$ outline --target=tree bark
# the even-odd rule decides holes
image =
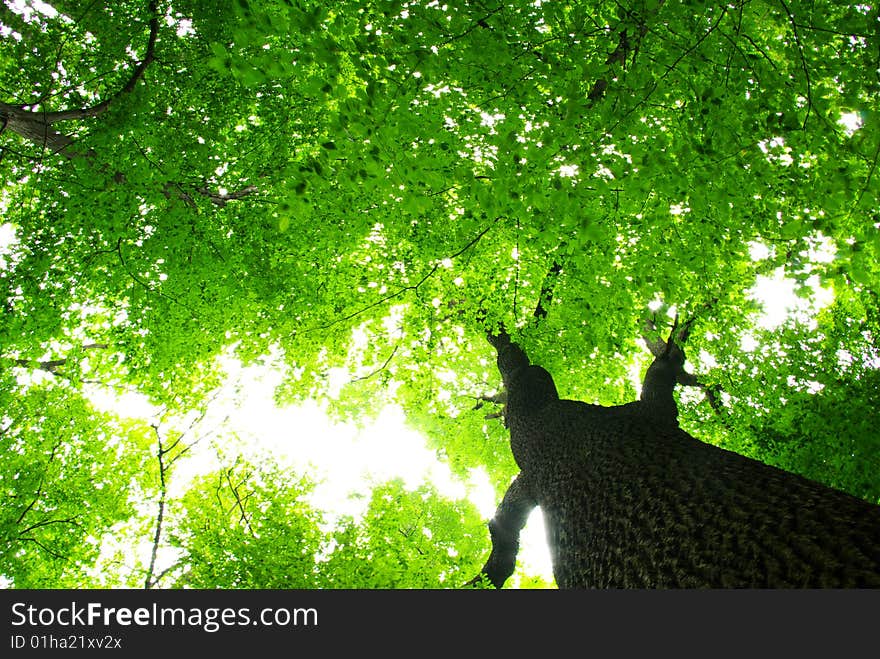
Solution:
[[[70,148],[74,138],[55,129],[54,124],[66,121],[74,121],[97,117],[105,113],[116,100],[132,92],[154,58],[159,26],[158,5],[157,0],[150,0],[147,7],[150,15],[149,25],[150,29],[144,56],[135,68],[125,85],[112,96],[91,107],[56,111],[28,110],[23,107],[0,102],[0,128],[17,134],[25,140],[44,148],[54,154],[61,154],[68,158],[84,155]]]
[[[880,587],[880,506],[695,439],[679,428],[673,393],[684,363],[683,351],[672,341],[650,366],[639,401],[611,408],[558,398],[551,374],[530,362],[522,350],[503,332],[489,337],[508,395],[506,412],[512,451],[520,471],[490,525],[494,549],[482,573],[497,587],[513,572],[524,506],[509,503],[526,501],[542,507],[557,586],[564,588],[820,588]]]
[[[0,123],[4,131],[9,131],[18,135],[27,141],[45,149],[52,153],[66,153],[73,140],[70,136],[61,133],[52,127],[52,123],[43,113],[23,109],[20,107],[0,102]]]
[[[500,588],[514,570],[519,546],[519,536],[536,504],[526,479],[519,475],[509,486],[489,525],[492,542],[492,551],[480,574],[469,583],[473,586],[485,579],[496,588]]]

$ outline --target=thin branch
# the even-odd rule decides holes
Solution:
[[[68,360],[65,358],[55,360],[39,361],[36,362],[28,359],[17,359],[13,362],[18,366],[27,367],[45,371],[51,374],[55,375],[58,367],[65,365]]]
[[[778,72],[779,70],[776,64],[768,53],[757,43],[754,40],[751,36],[746,33],[741,34],[751,45],[756,51],[760,53],[765,60],[770,64],[774,71]]]
[[[181,564],[181,562],[177,561],[157,574],[151,583],[154,585],[158,584],[163,578],[173,570],[178,568]]]
[[[659,82],[671,74],[682,60],[691,53],[711,34],[717,29],[727,12],[726,6],[722,11],[717,21],[692,45],[688,48],[671,64],[667,66],[667,70],[657,79],[651,82],[648,86],[647,91],[642,98],[631,107],[621,114],[614,124],[608,128],[606,132],[613,134],[620,125],[641,107],[647,104],[659,87]]]
[[[504,10],[504,4],[501,4],[500,6],[490,12],[482,18],[474,22],[470,27],[460,34],[449,37],[441,46],[448,45],[454,41],[465,37],[479,27],[490,30],[494,29],[488,25],[487,20],[496,14]]]
[[[46,112],[40,113],[46,123],[50,124],[61,121],[78,120],[97,117],[106,112],[115,101],[133,91],[137,83],[144,74],[145,70],[154,59],[155,48],[159,27],[158,5],[157,0],[150,0],[148,7],[151,17],[149,23],[150,29],[146,51],[144,56],[125,85],[116,94],[92,107],[52,112]]]
[[[16,524],[22,523],[25,517],[33,508],[39,500],[41,495],[46,475],[46,470],[53,461],[55,457],[55,455],[61,444],[61,440],[58,440],[53,447],[47,460],[45,469],[41,473],[39,482],[33,499],[25,508],[16,520]]]
[[[828,33],[843,37],[849,38],[854,37],[868,39],[872,38],[874,35],[867,33],[852,31],[841,31],[822,26],[810,25],[799,23],[794,20],[793,19],[792,26],[812,31]]]
[[[238,493],[237,486],[234,485],[231,480],[231,474],[234,468],[230,468],[225,475],[227,483],[235,499],[236,505],[240,512],[240,521],[244,523],[250,535],[255,537],[256,535],[252,527],[243,503]]]
[[[515,318],[517,314],[518,297],[521,267],[520,237],[521,227],[519,217],[516,218],[516,228],[515,249],[516,253],[515,270],[513,301],[513,314]]]
[[[144,582],[144,589],[150,589],[154,584],[153,573],[154,573],[158,550],[161,540],[162,527],[163,523],[167,492],[166,479],[166,467],[164,463],[164,457],[165,453],[161,436],[158,426],[154,424],[151,426],[156,436],[158,445],[157,458],[159,465],[160,493],[154,538],[151,550],[151,555],[149,564]]]
[[[693,52],[718,28],[728,11],[727,7],[723,7],[717,20],[705,32],[670,65],[661,77],[663,79],[673,72],[677,66],[682,60]]]
[[[162,291],[160,287],[154,287],[144,281],[138,276],[131,272],[122,253],[121,245],[123,240],[121,236],[117,241],[116,248],[116,252],[123,268],[130,278],[150,292],[166,299],[173,303],[178,305],[187,310],[194,319],[197,319],[197,316],[191,309],[174,297]]]
[[[174,451],[180,443],[198,424],[204,420],[207,415],[209,405],[215,401],[219,395],[219,391],[214,393],[197,415],[193,417],[186,429],[179,433],[176,439],[168,446],[163,451],[163,455],[167,455]],[[167,466],[170,467],[184,454],[191,449],[194,445],[210,435],[210,430],[205,435],[184,446],[177,454],[169,459]]]
[[[237,191],[224,193],[213,192],[205,186],[196,187],[196,191],[209,198],[211,202],[218,206],[223,207],[230,201],[240,199],[260,191],[256,185],[249,185]]]
[[[22,522],[24,518],[36,504],[39,500],[40,496],[42,492],[42,475],[41,480],[38,486],[37,490],[33,499],[25,508],[19,516],[16,522],[18,524]]]
[[[348,314],[323,325],[310,328],[307,332],[327,329],[338,324],[354,318],[389,301],[397,298],[409,291],[416,291],[440,269],[442,261],[438,260],[427,273],[417,283],[402,287],[394,292],[384,296],[374,302],[364,306]],[[486,227],[474,238],[463,247],[446,258],[450,260],[458,257],[478,243],[503,216],[498,216],[490,225]]]
[[[54,558],[63,561],[67,561],[68,557],[62,554],[60,554],[50,549],[45,545],[39,541],[34,538],[28,537],[21,537],[20,540],[25,541],[32,542]]]
[[[506,428],[506,409],[508,394],[507,389],[503,389],[493,395],[467,396],[474,399],[478,402],[472,407],[472,411],[477,411],[483,408],[485,403],[490,403],[494,405],[500,405],[501,409],[494,412],[488,412],[484,414],[484,420],[503,419]]]
[[[387,368],[387,367],[392,360],[399,349],[400,343],[398,342],[394,347],[387,359],[383,363],[383,364],[368,374],[363,376],[357,377],[349,382],[352,383],[362,381],[371,378],[380,372]]]
[[[615,48],[607,57],[605,61],[606,66],[610,67],[614,65],[625,67],[627,59],[632,52],[634,61],[640,49],[642,40],[649,30],[645,16],[637,16],[639,19],[638,32],[633,43],[626,25],[618,33],[618,41]],[[605,95],[609,82],[607,76],[596,80],[593,84],[587,96],[591,104],[595,104]],[[665,3],[665,0],[660,0],[657,7],[651,12],[655,17]],[[622,20],[618,27],[624,22]],[[621,9],[626,9],[622,7],[618,4]]]
[[[812,85],[811,78],[804,53],[804,49],[794,16],[785,0],[779,0],[789,19],[798,49],[802,68],[805,74],[807,102],[807,109],[803,124],[803,128],[805,131],[810,112],[813,107],[812,94]]]
[[[36,529],[55,524],[68,524],[76,526],[82,526],[76,521],[76,517],[70,517],[72,518],[60,519],[50,519],[35,523],[19,532],[19,537]]]
[[[57,369],[64,365],[68,362],[68,358],[61,358],[53,360],[39,361],[21,358],[12,360],[15,365],[30,368],[36,368],[47,372],[53,375],[58,375]],[[80,346],[81,350],[90,350],[105,349],[109,348],[109,344],[99,343],[93,343]]]
[[[156,528],[153,544],[151,550],[151,556],[149,565],[144,582],[144,589],[150,589],[155,583],[153,575],[157,558],[158,549],[161,539],[161,531],[164,518],[165,503],[164,492],[162,498],[160,499],[157,517]]]
[[[506,404],[507,400],[507,392],[503,390],[491,395],[484,394],[479,396],[466,396],[467,398],[471,398],[477,401],[472,409],[477,410],[481,409],[485,403],[498,404]]]
[[[868,192],[871,188],[871,181],[877,169],[878,164],[878,160],[880,160],[880,141],[876,147],[873,158],[866,179],[865,184],[858,196],[854,204],[854,207],[858,207],[862,200],[866,192]]]

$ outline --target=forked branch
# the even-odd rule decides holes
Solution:
[[[69,158],[85,155],[70,148],[75,140],[70,136],[55,129],[53,125],[59,122],[94,118],[103,114],[120,98],[132,92],[155,56],[155,49],[159,27],[158,0],[150,0],[148,7],[150,15],[148,40],[145,54],[124,86],[114,94],[94,106],[56,111],[30,110],[23,106],[0,103],[0,120],[4,130],[8,130],[41,147]]]
[[[720,414],[722,410],[719,395],[721,391],[720,385],[708,385],[704,383],[694,374],[683,370],[684,354],[681,347],[688,339],[695,318],[691,318],[687,321],[679,325],[678,317],[676,316],[673,322],[673,326],[666,341],[660,338],[659,329],[654,319],[650,318],[644,322],[642,339],[656,361],[670,355],[674,350],[681,354],[681,367],[674,372],[675,380],[674,384],[697,388],[703,391],[709,404],[716,413]],[[643,392],[648,385],[647,376],[643,386]]]

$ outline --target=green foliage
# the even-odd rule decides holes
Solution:
[[[686,422],[705,439],[872,501],[880,501],[880,482],[877,477],[880,455],[879,417],[876,402],[880,372],[875,338],[878,329],[876,312],[869,313],[858,298],[843,294],[808,325],[789,322],[773,330],[765,330],[756,337],[758,347],[750,351],[739,351],[706,375],[707,381],[715,380],[724,390],[725,403],[714,413],[691,403],[684,407]]]
[[[365,514],[357,520],[347,517],[330,524],[307,500],[314,485],[292,473],[263,465],[241,463],[197,479],[179,501],[171,544],[182,552],[175,587],[224,588],[458,588],[478,572],[488,544],[483,521],[471,503],[442,498],[430,484],[408,491],[399,480],[375,486]]]
[[[644,358],[642,321],[658,303],[696,321],[686,351],[701,381],[719,391],[719,412],[686,391],[683,415],[695,435],[876,500],[878,442],[875,422],[880,274],[878,11],[862,3],[793,0],[726,3],[614,2],[399,3],[380,0],[313,2],[56,2],[52,13],[4,11],[0,60],[0,207],[4,240],[0,245],[0,360],[3,382],[2,439],[6,444],[3,488],[23,504],[6,515],[0,573],[17,585],[82,582],[75,566],[95,561],[94,542],[135,503],[156,499],[156,479],[130,486],[143,467],[148,431],[88,408],[88,387],[141,392],[170,415],[204,408],[224,378],[223,358],[280,363],[286,375],[275,396],[280,404],[325,399],[335,417],[362,421],[396,402],[458,477],[482,466],[500,494],[515,470],[495,407],[482,401],[500,386],[484,331],[502,322],[534,359],[552,371],[563,395],[609,405],[631,400]],[[190,528],[175,539],[201,563],[188,574],[194,584],[265,584],[324,575],[258,572],[258,555],[274,549],[293,567],[296,544],[284,545],[282,514],[309,488],[295,479],[277,491],[246,481],[270,506],[263,543],[224,522],[202,537]],[[370,547],[383,521],[352,524],[342,545],[351,557],[377,556],[376,585],[448,584],[459,574],[448,560],[400,548],[408,577],[392,574],[393,555]],[[821,286],[834,292],[831,307],[775,330],[762,329],[752,287],[781,269],[807,303]],[[53,499],[83,530],[61,538],[59,523],[39,527],[49,552],[30,540],[21,554],[19,514],[31,502]],[[195,488],[184,505],[200,520],[216,502]],[[103,490],[88,490],[84,474],[117,464]],[[305,511],[300,531],[313,548],[315,518]],[[225,545],[241,561],[209,569]],[[152,510],[132,526],[149,535]],[[123,438],[137,448],[109,460]],[[482,548],[457,539],[460,555]],[[545,318],[533,315],[546,288]]]
[[[460,588],[479,571],[489,546],[484,521],[473,506],[466,501],[452,501],[440,496],[431,485],[423,485],[416,490],[408,491],[398,479],[375,487],[363,520],[346,522],[334,535],[332,552],[320,569],[327,575],[327,587],[358,588]]]
[[[101,547],[100,538],[115,524],[136,514],[132,494],[145,486],[144,479],[149,473],[147,460],[148,436],[145,428],[96,411],[80,393],[67,386],[49,384],[18,387],[7,374],[0,382],[0,407],[3,411],[0,432],[0,485],[5,503],[0,518],[0,575],[19,588],[58,588],[83,587],[90,583],[86,571],[96,560]]]
[[[178,522],[171,538],[171,546],[184,551],[184,568],[174,584],[178,587],[210,588],[312,588],[320,585],[315,558],[321,546],[321,515],[304,500],[312,487],[308,481],[277,469],[259,469],[249,464],[238,464],[197,479],[179,501]]]

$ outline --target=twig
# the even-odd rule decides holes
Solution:
[[[153,574],[155,567],[159,545],[161,540],[162,527],[166,502],[167,490],[165,477],[166,469],[164,462],[165,449],[163,447],[162,438],[158,426],[154,424],[152,427],[157,438],[158,445],[157,458],[159,465],[160,493],[154,538],[151,550],[151,555],[149,564],[144,582],[144,588],[149,589],[154,585]]]
[[[416,291],[437,272],[441,265],[441,261],[437,261],[427,273],[415,284],[404,286],[392,293],[388,294],[373,302],[328,323],[308,329],[306,332],[324,330],[351,319],[402,295],[409,291]],[[456,258],[478,243],[503,216],[498,216],[490,225],[486,227],[474,238],[463,247],[447,258],[451,260]]]
[[[374,376],[386,368],[389,364],[399,349],[400,343],[398,342],[394,347],[392,351],[388,357],[383,363],[383,364],[368,374],[363,376],[357,377],[349,382],[352,383],[361,381],[366,380]]]
[[[806,130],[806,126],[810,111],[813,107],[812,94],[812,84],[804,53],[804,49],[800,37],[797,24],[793,15],[788,5],[785,0],[779,0],[789,19],[798,49],[807,87],[806,91],[807,99],[807,109],[803,124],[803,130]]]

